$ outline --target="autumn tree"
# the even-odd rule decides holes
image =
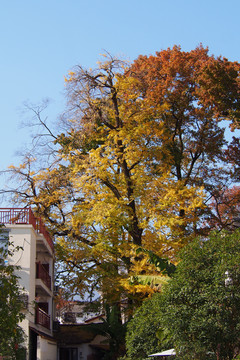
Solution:
[[[35,109],[35,115],[48,133],[48,146],[51,140],[50,164],[38,166],[32,155],[26,157],[22,165],[10,168],[22,185],[14,192],[19,199],[32,206],[44,218],[53,234],[57,235],[57,251],[59,259],[65,264],[70,285],[82,294],[87,290],[96,289],[113,302],[135,293],[143,295],[152,291],[151,287],[129,282],[131,275],[154,274],[157,269],[148,262],[146,252],[136,253],[140,247],[161,257],[173,260],[176,252],[188,242],[199,231],[206,204],[216,187],[220,188],[228,182],[231,174],[224,152],[228,144],[224,136],[224,131],[219,122],[227,119],[229,124],[236,125],[239,118],[240,99],[239,94],[239,64],[220,57],[209,56],[208,50],[201,47],[186,53],[177,46],[157,53],[153,56],[141,56],[131,65],[110,57],[95,70],[86,70],[77,65],[66,77],[67,108],[61,120],[63,130],[53,134],[41,117],[40,111]]]
[[[212,192],[212,196],[211,201],[209,205],[208,210],[205,215],[205,229],[215,229],[220,230],[224,229],[232,231],[236,230],[240,225],[240,186],[234,186],[230,188],[225,187],[220,189],[216,189]]]

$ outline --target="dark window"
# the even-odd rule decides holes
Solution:
[[[60,348],[60,360],[78,360],[78,349],[76,348]]]

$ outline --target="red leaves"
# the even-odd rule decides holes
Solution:
[[[178,109],[190,111],[195,108],[202,108],[206,116],[214,117],[218,120],[226,118],[236,121],[236,115],[240,116],[240,95],[239,78],[240,64],[235,62],[231,62],[224,58],[216,58],[208,55],[208,49],[201,46],[189,52],[185,52],[181,51],[180,47],[174,46],[173,48],[157,52],[155,56],[140,56],[133,64],[128,74],[138,79],[143,98],[152,101],[153,106],[167,102]]]

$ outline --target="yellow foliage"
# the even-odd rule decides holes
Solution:
[[[143,275],[156,275],[156,269],[149,264],[146,256],[139,258],[136,254],[136,247],[141,246],[158,255],[174,259],[179,249],[192,239],[200,211],[204,208],[205,189],[202,187],[205,167],[210,164],[211,155],[205,140],[214,134],[216,149],[218,132],[214,133],[216,125],[207,111],[208,107],[201,110],[199,104],[196,109],[196,94],[186,97],[186,91],[196,91],[193,85],[186,87],[187,81],[192,84],[192,77],[197,75],[187,63],[174,61],[166,55],[158,67],[153,59],[141,58],[129,68],[121,62],[111,58],[99,65],[99,69],[86,71],[79,67],[74,71],[70,71],[65,79],[69,109],[68,117],[65,121],[67,130],[54,140],[57,147],[55,163],[48,168],[38,172],[29,171],[26,164],[21,165],[18,169],[12,168],[15,172],[25,172],[39,191],[30,199],[52,228],[62,235],[58,240],[60,259],[79,270],[79,277],[86,283],[94,282],[106,293],[125,294],[150,294],[153,290],[151,286],[129,281],[131,277]],[[183,83],[179,74],[184,68],[182,78],[191,72],[191,77]],[[174,62],[170,71],[166,65],[169,60]],[[155,72],[144,63],[149,61],[152,65]],[[205,151],[209,156],[206,161],[204,157]],[[179,50],[175,49],[173,53],[178,54]]]

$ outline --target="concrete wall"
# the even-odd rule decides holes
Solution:
[[[93,353],[93,349],[87,344],[81,344],[78,349],[78,359],[81,360],[87,360],[88,355],[91,355]]]
[[[39,336],[38,337],[38,343],[37,356],[37,360],[56,360],[57,358],[57,344],[54,342],[43,338]]]
[[[6,226],[9,231],[9,239],[11,243],[12,241],[15,249],[18,245],[21,249],[14,252],[13,256],[8,259],[10,265],[19,266],[21,269],[15,271],[19,277],[19,283],[22,288],[24,288],[24,293],[28,295],[28,299],[29,307],[27,312],[26,310],[26,319],[20,324],[22,327],[26,335],[26,345],[28,345],[29,330],[29,326],[35,329],[42,326],[35,324],[35,305],[36,275],[36,260],[49,264],[49,268],[52,279],[52,287],[53,285],[53,259],[50,255],[42,253],[37,253],[37,239],[39,236],[31,225],[23,225],[19,224]],[[53,341],[48,340],[38,335],[37,358],[39,360],[57,360],[57,344]],[[49,303],[49,313],[52,314],[52,300],[51,295],[43,299]],[[42,327],[41,331],[51,336],[51,329],[50,331]]]
[[[34,313],[35,291],[35,287],[36,267],[35,263],[36,253],[36,234],[31,225],[12,225],[9,228],[9,238],[10,242],[14,242],[14,247],[18,246],[22,248],[14,252],[13,256],[9,260],[9,264],[22,267],[17,271],[17,275],[21,278],[19,278],[19,283],[21,287],[23,287],[24,291],[28,296],[29,307],[29,311],[26,318],[34,324]],[[27,329],[23,329],[27,332]]]

